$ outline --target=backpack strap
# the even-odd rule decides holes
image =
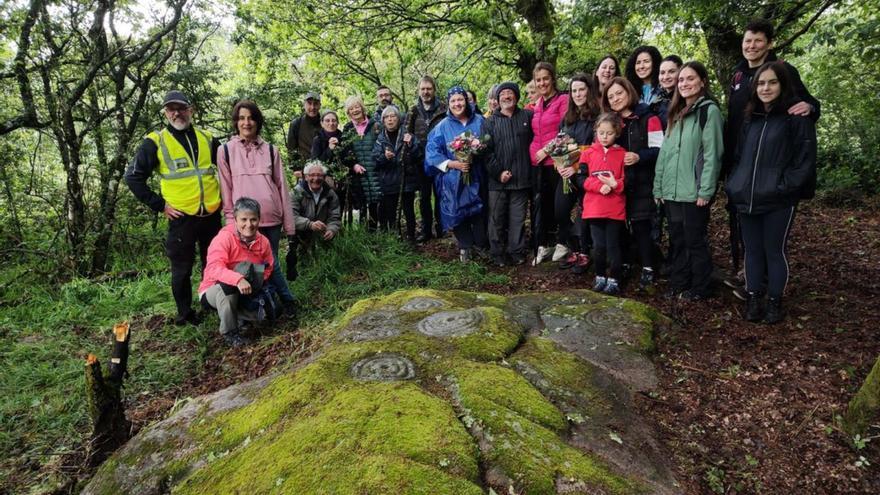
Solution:
[[[707,121],[708,115],[707,117],[708,111],[708,105],[704,105],[699,108],[699,116],[698,114],[700,130],[702,131],[705,127]]]
[[[224,143],[223,146],[224,154],[228,167],[230,164],[230,157],[228,149],[228,143]]]

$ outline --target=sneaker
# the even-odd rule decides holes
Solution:
[[[764,319],[765,315],[764,307],[762,309],[763,298],[764,294],[759,292],[749,292],[746,303],[745,319],[750,322],[758,322]]]
[[[510,262],[511,264],[515,266],[521,265],[525,263],[526,259],[522,254],[511,254],[510,256],[509,254]]]
[[[177,326],[182,326],[190,324],[196,326],[200,324],[202,318],[196,311],[190,310],[189,312],[183,315],[177,315],[174,319],[174,324]]]
[[[564,259],[569,255],[570,249],[566,246],[562,244],[556,244],[552,257],[552,261],[556,262],[560,261]]]
[[[744,284],[743,280],[737,276],[728,276],[722,279],[722,283],[729,288],[734,289],[741,288]]]
[[[553,252],[550,248],[543,246],[539,246],[535,257],[532,262],[533,266],[536,266],[542,262],[547,260],[551,258]]]
[[[769,297],[767,301],[766,314],[764,318],[765,323],[770,324],[776,324],[782,322],[785,317],[782,307],[781,297]]]
[[[607,284],[607,279],[604,277],[600,276],[596,276],[595,279],[594,283],[593,290],[597,292],[603,292]]]
[[[649,288],[653,284],[654,280],[654,271],[650,268],[643,268],[640,278],[638,286],[639,290],[645,290]]]
[[[731,291],[734,296],[738,299],[742,301],[747,301],[748,299],[748,293],[745,289],[744,287],[740,286],[735,288]]]
[[[507,261],[503,255],[497,255],[492,257],[492,261],[495,266],[500,267],[506,267],[507,265]]]
[[[577,274],[583,274],[587,272],[591,263],[591,259],[587,255],[582,253],[578,253],[578,258],[576,263],[572,269],[572,273]]]
[[[559,263],[559,269],[563,270],[568,269],[572,267],[576,264],[578,259],[579,253],[575,252],[570,252],[566,258]]]
[[[469,262],[471,259],[470,249],[460,249],[459,256],[460,262],[465,263]]]
[[[248,338],[241,335],[238,330],[234,330],[224,334],[224,339],[227,344],[232,347],[236,348],[251,345],[252,343],[251,339]]]
[[[617,280],[612,278],[608,278],[605,286],[602,292],[608,295],[616,295],[620,293],[620,289]]]

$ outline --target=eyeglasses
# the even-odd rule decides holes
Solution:
[[[179,113],[184,113],[190,110],[192,107],[187,106],[187,107],[174,106],[174,107],[168,106],[170,107],[165,107],[165,111],[172,114]]]
[[[326,176],[323,174],[307,174],[306,177],[311,178],[322,178]]]

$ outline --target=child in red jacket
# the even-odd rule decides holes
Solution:
[[[620,291],[618,281],[621,270],[620,234],[625,224],[626,212],[626,202],[624,194],[624,158],[626,151],[623,147],[613,144],[622,131],[622,121],[617,113],[605,113],[599,116],[594,126],[596,140],[589,148],[582,152],[580,159],[581,173],[588,174],[584,182],[583,212],[582,217],[590,220],[590,231],[593,239],[596,276],[593,290],[607,294],[616,294]],[[610,272],[606,271],[610,262]]]

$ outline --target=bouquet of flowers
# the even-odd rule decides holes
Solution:
[[[580,155],[580,151],[579,147],[572,137],[564,133],[560,132],[556,137],[545,145],[544,150],[547,155],[551,157],[558,172],[562,172],[567,167],[569,167],[575,163]],[[571,187],[568,180],[563,180],[563,193],[567,194],[571,192]]]
[[[470,131],[466,131],[455,138],[448,145],[457,160],[470,165],[472,156],[485,149],[486,145],[485,141],[482,141]],[[466,186],[470,184],[470,173],[462,173],[462,179]]]

